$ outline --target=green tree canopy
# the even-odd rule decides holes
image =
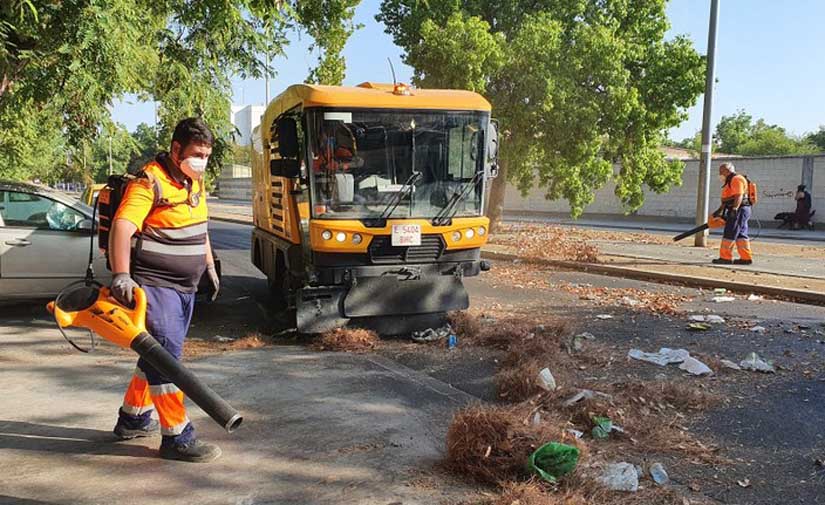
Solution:
[[[281,56],[291,30],[309,31],[321,56],[310,77],[325,84],[337,84],[343,79],[345,68],[341,52],[354,27],[352,20],[357,0],[170,0],[8,0],[0,3],[0,160],[13,162],[0,168],[0,176],[30,177],[36,172],[26,169],[34,160],[21,158],[32,148],[19,145],[45,133],[53,139],[63,137],[64,150],[77,155],[91,149],[97,138],[105,136],[114,100],[128,93],[159,102],[160,126],[157,137],[160,146],[167,146],[173,126],[183,117],[200,116],[211,126],[218,140],[209,169],[214,175],[226,156],[234,131],[229,118],[232,76],[257,78],[274,71],[266,66],[264,55]],[[76,164],[63,163],[49,168],[67,175]],[[32,116],[48,119],[38,126],[31,125]],[[61,142],[50,140],[49,147],[58,149]],[[89,168],[87,157],[82,165]]]
[[[806,136],[806,140],[810,143],[814,145],[818,151],[825,151],[825,126],[820,126],[819,130]]]
[[[704,61],[685,37],[664,40],[669,25],[665,12],[665,0],[630,0],[611,2],[592,0],[493,1],[489,0],[383,0],[378,18],[406,53],[406,62],[413,66],[415,83],[421,86],[471,89],[489,97],[506,136],[501,147],[501,174],[492,187],[490,214],[495,221],[500,215],[505,179],[515,182],[524,192],[538,183],[549,199],[566,198],[576,216],[594,199],[594,192],[612,178],[616,181],[616,195],[630,211],[643,204],[643,187],[662,192],[681,181],[682,164],[668,163],[658,149],[668,129],[679,125],[703,88]],[[618,173],[613,173],[613,162],[622,164]]]
[[[739,110],[735,114],[722,117],[716,127],[714,134],[714,151],[719,153],[751,156],[808,154],[821,150],[825,150],[825,144],[822,148],[817,145],[817,134],[811,134],[804,139],[790,134],[781,126],[769,124],[762,119],[754,121],[752,116],[743,110]],[[677,145],[691,149],[698,154],[701,141],[701,135],[698,131],[694,137],[685,139]],[[822,135],[821,139],[825,142],[825,134],[821,130]]]

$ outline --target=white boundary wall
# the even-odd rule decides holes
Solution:
[[[818,211],[813,221],[825,224],[825,155],[784,157],[719,158],[713,160],[711,175],[711,212],[718,206],[720,191],[716,170],[724,160],[734,162],[738,172],[748,175],[757,185],[759,192],[759,201],[755,208],[755,214],[760,220],[770,222],[778,212],[793,212],[797,206],[794,197],[797,186],[804,181],[812,195],[814,208]],[[644,205],[632,215],[651,217],[678,218],[691,220],[695,217],[699,160],[686,160],[682,185],[673,188],[666,194],[646,193]],[[508,186],[505,201],[505,211],[569,214],[570,209],[566,200],[546,200],[542,188],[534,188],[524,198],[516,188]],[[625,211],[614,194],[614,184],[610,181],[605,187],[597,191],[594,202],[585,209],[584,214],[611,215],[624,215]]]

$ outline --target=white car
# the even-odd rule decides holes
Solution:
[[[93,226],[92,208],[69,196],[41,186],[16,182],[0,181],[0,300],[27,298],[40,298],[53,297],[70,282],[83,279],[87,268],[91,234]],[[110,282],[111,274],[106,268],[105,257],[97,246],[96,235],[93,243],[94,271],[99,282],[106,284]]]

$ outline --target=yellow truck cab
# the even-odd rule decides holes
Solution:
[[[295,308],[296,324],[301,332],[316,333],[347,325],[367,325],[380,319],[391,322],[388,329],[403,332],[404,321],[468,307],[469,301],[462,279],[488,269],[490,264],[480,259],[480,249],[487,241],[489,220],[483,214],[487,181],[496,174],[497,129],[490,119],[491,104],[481,96],[469,91],[412,89],[404,85],[366,83],[353,87],[292,85],[270,103],[253,135],[253,206],[254,226],[251,251],[253,264],[266,275],[273,292],[283,307]]]

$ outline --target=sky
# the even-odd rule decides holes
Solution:
[[[786,3],[773,0],[721,0],[717,45],[716,76],[712,121],[715,126],[721,116],[733,114],[741,108],[753,116],[784,127],[790,132],[799,135],[816,130],[825,123],[825,31],[821,28],[825,17],[825,0],[794,0]],[[356,10],[356,22],[365,25],[349,39],[344,51],[348,72],[343,84],[354,85],[367,80],[383,82],[392,81],[387,58],[392,60],[399,81],[409,83],[413,70],[402,63],[402,52],[374,18],[381,0],[363,0]],[[689,37],[702,55],[706,51],[710,0],[670,0],[667,11],[672,26],[668,38],[681,34]],[[309,52],[309,37],[295,35],[284,56],[272,61],[277,73],[270,81],[270,99],[291,84],[303,82],[317,56]],[[114,104],[113,117],[132,131],[140,122],[154,124],[154,104],[136,102],[132,96]],[[233,102],[237,104],[262,104],[266,101],[264,80],[233,79]],[[689,111],[689,119],[669,133],[672,139],[681,140],[700,130],[702,121],[702,96]]]

